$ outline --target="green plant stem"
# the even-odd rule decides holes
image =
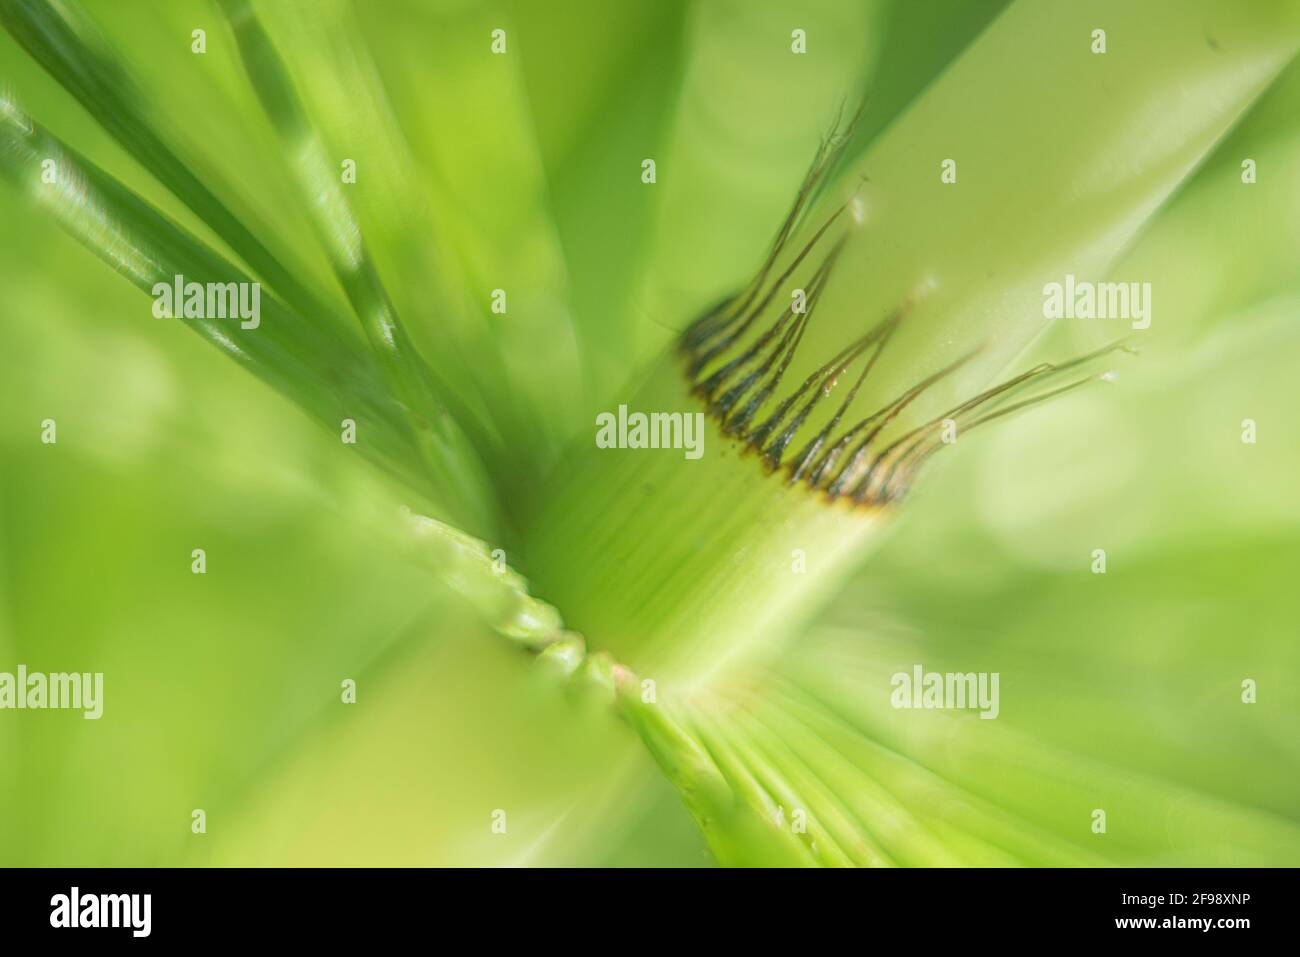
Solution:
[[[543,593],[556,602],[572,625],[640,673],[666,685],[705,685],[756,644],[793,630],[838,584],[848,569],[843,560],[874,535],[882,515],[877,511],[840,504],[829,506],[802,487],[789,487],[779,475],[765,475],[759,463],[705,419],[702,457],[690,461],[680,449],[634,449],[579,447],[547,488],[545,511],[526,534],[525,565]],[[629,409],[697,415],[694,400],[685,396],[680,364],[670,357],[658,363],[642,387],[625,400]]]

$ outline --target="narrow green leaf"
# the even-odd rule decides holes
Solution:
[[[151,109],[146,96],[114,51],[95,31],[78,0],[56,4],[45,0],[0,0],[0,23],[47,72],[82,104],[88,115],[103,127],[124,149],[214,231],[247,266],[281,295],[287,303],[319,324],[340,328],[340,317],[296,277],[267,246],[216,194],[230,192],[229,188],[212,189],[196,175]]]
[[[32,121],[11,99],[0,99],[0,173],[53,215],[80,242],[144,292],[152,294],[156,283],[171,286],[178,274],[193,282],[246,283],[254,280]],[[262,295],[260,321],[256,328],[242,329],[237,321],[209,318],[181,319],[210,343],[298,404],[330,430],[338,429],[343,418],[353,418],[369,436],[358,446],[436,501],[436,493],[420,475],[402,410],[388,395],[371,362],[296,315],[271,295]],[[53,182],[43,181],[45,161],[52,161]]]
[[[494,523],[491,504],[484,499],[487,483],[478,458],[455,419],[437,400],[447,396],[447,390],[437,388],[432,372],[416,352],[369,255],[354,214],[342,191],[340,174],[329,161],[324,144],[311,125],[286,68],[247,0],[220,0],[237,41],[247,74],[282,142],[311,220],[393,390],[406,405],[418,444],[438,486],[452,499],[452,513],[473,529],[487,532]]]

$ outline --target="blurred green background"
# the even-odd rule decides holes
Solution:
[[[0,865],[325,864],[711,864],[696,827],[627,726],[559,695],[426,574],[391,554],[367,517],[402,492],[296,409],[175,323],[154,321],[148,302],[7,185],[0,192],[0,670],[104,671],[104,718],[85,722],[77,712],[0,712]],[[1255,864],[1300,862],[1300,485],[1300,334],[1300,70],[1282,61],[1279,76],[1150,219],[1112,274],[1153,281],[1161,320],[1115,381],[1027,413],[942,458],[849,586],[795,648],[775,651],[758,680],[790,681],[849,710],[888,699],[861,693],[920,661],[929,669],[1002,673],[1001,719],[866,709],[852,723],[896,761],[868,775],[915,797],[915,825],[944,835],[972,805],[998,810],[1045,850],[1038,856],[989,839],[988,863]],[[865,150],[1007,5],[1003,3],[698,2],[575,0],[551,3],[274,1],[258,6],[333,147],[359,162],[355,202],[397,307],[428,354],[464,354],[446,367],[465,388],[487,375],[550,423],[605,402],[702,307],[748,279],[836,111],[868,87],[876,99],[858,134]],[[277,145],[208,2],[88,4],[200,171],[229,183],[232,205],[341,308],[343,301],[292,197]],[[0,79],[31,115],[202,237],[211,233],[132,161],[8,36],[0,35]],[[510,285],[514,310],[536,321],[504,331],[505,370],[474,368],[474,345],[495,285]],[[1061,327],[1040,347],[1059,356],[1091,347],[1093,330]],[[548,378],[567,362],[580,389],[556,395]],[[1244,190],[1236,172],[1243,155],[1259,161],[1260,183]],[[482,56],[496,26],[508,29],[510,56]],[[791,27],[805,28],[815,56],[790,57]],[[658,157],[658,187],[646,190],[637,176],[643,157]],[[1105,839],[1088,832],[1089,812],[1109,808]],[[208,53],[190,53],[192,29],[208,29]],[[207,574],[190,574],[191,549],[207,550]],[[357,704],[339,702],[342,679],[358,681]],[[57,420],[58,444],[40,443],[43,419]],[[1089,573],[1094,548],[1107,550],[1107,574]],[[193,808],[207,810],[207,834],[190,833]],[[490,833],[493,810],[509,813],[508,834]],[[1258,703],[1241,703],[1244,678],[1258,682]],[[1259,424],[1256,444],[1240,441],[1245,418]],[[545,376],[528,364],[541,348],[549,358]],[[1016,225],[987,222],[988,243]]]

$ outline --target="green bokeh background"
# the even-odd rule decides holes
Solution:
[[[703,838],[630,729],[609,714],[558,694],[451,594],[389,550],[366,516],[402,492],[291,405],[175,323],[153,320],[148,303],[7,185],[0,198],[0,670],[104,671],[105,713],[97,722],[73,712],[0,712],[0,865],[320,864],[711,864]],[[1152,217],[1113,274],[1148,278],[1158,288],[1158,320],[1140,356],[1122,362],[1119,381],[1055,402],[988,432],[935,467],[846,590],[772,669],[857,707],[916,661],[933,670],[1001,672],[1003,713],[997,722],[873,709],[859,723],[912,773],[935,776],[923,812],[951,824],[965,801],[985,800],[1043,843],[1100,864],[1300,862],[1300,491],[1300,333],[1300,70],[1292,63]],[[868,148],[1007,4],[577,0],[548,3],[275,1],[258,6],[334,149],[359,161],[355,201],[389,290],[427,355],[468,350],[446,366],[456,383],[475,382],[471,333],[496,285],[511,287],[513,313],[531,318],[513,354],[546,349],[546,374],[508,366],[498,387],[554,425],[557,449],[703,306],[747,280],[839,106],[869,86],[876,99],[857,135]],[[346,308],[297,206],[279,153],[213,5],[184,0],[88,4],[202,171],[230,183],[233,208],[264,226],[309,283]],[[8,36],[0,36],[0,78],[35,118],[201,236],[207,229],[154,182]],[[1094,329],[1056,328],[1040,348],[1062,355],[1092,347]],[[582,389],[554,395],[550,363],[569,363]],[[509,29],[509,57],[484,55],[494,26]],[[987,221],[983,242],[1010,242],[1016,223]],[[656,156],[660,181],[649,190],[638,179],[641,159]],[[789,55],[791,27],[808,30],[807,59]],[[1260,183],[1241,186],[1240,157],[1258,159]],[[1109,834],[1089,833],[1089,812],[1108,808]],[[1049,863],[1020,856],[988,851],[984,863]],[[189,52],[193,28],[208,29],[208,54]],[[343,678],[358,681],[357,705],[338,702]],[[207,575],[190,574],[191,549],[207,550]],[[1107,549],[1107,575],[1089,573],[1094,548]],[[191,809],[207,810],[207,834],[190,833]],[[507,835],[488,831],[496,808],[510,813]],[[44,418],[57,420],[57,445],[39,442]],[[1244,678],[1258,682],[1258,703],[1240,702]],[[1257,421],[1258,443],[1240,441],[1245,418]],[[338,44],[355,31],[369,59]]]

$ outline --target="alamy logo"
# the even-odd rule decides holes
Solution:
[[[160,282],[154,284],[151,291],[154,298],[153,315],[158,318],[239,319],[241,329],[256,329],[260,324],[260,283],[254,282],[202,283],[185,281],[183,275],[177,273],[172,283]]]
[[[99,719],[103,711],[103,673],[28,673],[26,665],[20,664],[16,673],[0,672],[0,709],[81,709],[85,719]]]
[[[617,415],[605,411],[596,416],[596,444],[598,448],[663,449],[685,449],[685,458],[695,460],[702,456],[705,424],[704,413],[628,412],[627,405],[619,405]]]
[[[922,665],[916,664],[911,673],[899,672],[891,677],[891,705],[896,709],[979,709],[981,719],[995,719],[999,713],[999,687],[1000,673],[946,673],[924,672]]]
[[[136,938],[149,937],[151,930],[151,894],[81,894],[78,887],[73,886],[68,894],[56,894],[51,899],[50,926],[56,928],[129,928]]]
[[[1142,330],[1151,326],[1151,282],[1103,282],[1077,281],[1074,275],[1067,273],[1064,283],[1052,282],[1043,287],[1044,302],[1043,314],[1046,319],[1128,319],[1134,330]]]

